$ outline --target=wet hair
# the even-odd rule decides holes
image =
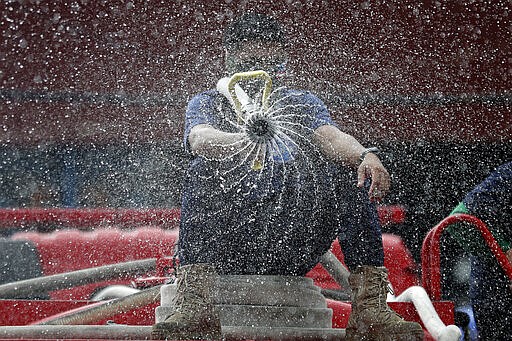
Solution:
[[[248,41],[273,42],[279,43],[285,46],[286,42],[285,33],[281,25],[272,17],[262,14],[250,12],[243,15],[228,26],[224,32],[223,43],[226,50],[231,51],[235,50],[243,43]]]

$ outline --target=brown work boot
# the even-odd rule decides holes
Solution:
[[[352,311],[350,315],[346,332],[346,340],[354,341],[359,340],[386,341],[421,341],[425,337],[420,323],[405,321],[389,307],[386,302],[388,287],[387,271],[385,267],[363,266],[358,268],[348,277],[352,292]]]
[[[193,264],[179,268],[177,283],[177,293],[173,300],[173,304],[174,312],[163,322],[155,324],[152,329],[152,339],[162,340],[163,339],[185,340],[198,339],[221,339],[221,327],[220,320],[213,305],[211,292],[217,276],[213,266],[205,264]]]

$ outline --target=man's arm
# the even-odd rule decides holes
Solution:
[[[205,124],[200,124],[193,127],[190,131],[188,138],[190,149],[193,154],[200,155],[210,159],[221,160],[231,158],[238,154],[248,142],[245,134],[241,133],[229,133],[216,129],[209,125]]]
[[[372,153],[368,153],[362,161],[359,160],[361,153],[366,149],[355,138],[330,125],[323,125],[316,129],[314,133],[314,140],[324,154],[330,159],[345,165],[357,168],[358,183],[358,187],[362,187],[367,178],[371,178],[372,182],[369,191],[370,198],[373,200],[379,200],[383,198],[389,190],[390,186],[390,176],[376,155]]]

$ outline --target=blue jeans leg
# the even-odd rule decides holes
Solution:
[[[340,230],[338,238],[345,258],[345,263],[351,270],[359,266],[365,265],[374,266],[383,266],[384,262],[384,258],[381,227],[376,209],[376,205],[369,200],[368,191],[368,185],[362,188],[358,188],[354,181],[345,181],[346,185],[342,187],[344,201],[340,205]]]

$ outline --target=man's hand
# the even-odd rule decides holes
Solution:
[[[376,155],[368,153],[357,169],[358,179],[358,187],[363,187],[366,179],[371,178],[371,183],[369,191],[369,196],[371,201],[379,201],[388,193],[390,186],[390,178],[389,174]]]
[[[390,187],[390,177],[387,171],[375,154],[368,153],[359,165],[359,157],[365,148],[352,136],[342,132],[336,127],[329,125],[323,125],[315,130],[314,140],[319,146],[321,151],[328,157],[336,162],[356,168],[357,166],[358,187],[363,187],[366,179],[371,178],[372,180],[369,192],[370,200],[375,201],[381,200],[387,193]]]

